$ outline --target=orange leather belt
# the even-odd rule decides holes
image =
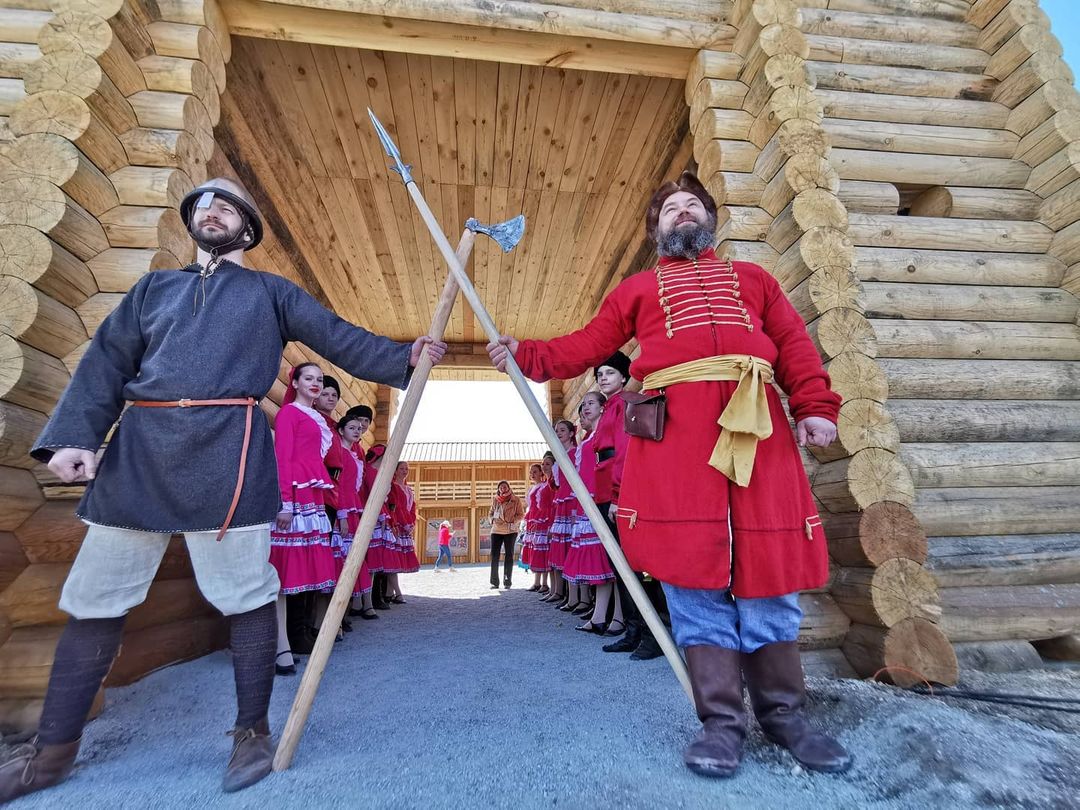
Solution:
[[[141,400],[133,401],[132,405],[136,407],[175,407],[179,408],[213,406],[246,406],[246,412],[245,431],[240,458],[238,476],[233,498],[223,525],[220,530],[216,539],[220,541],[228,529],[238,504],[242,490],[252,426],[253,410],[258,401],[252,397],[245,398],[211,399],[182,399],[175,401],[153,401]]]

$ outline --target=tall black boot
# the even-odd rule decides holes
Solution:
[[[729,777],[734,774],[741,760],[745,733],[745,712],[738,651],[714,646],[694,646],[686,648],[686,656],[696,708],[703,727],[697,738],[684,751],[683,758],[688,768],[699,775],[714,777]]]
[[[788,749],[797,761],[806,769],[828,772],[844,772],[851,766],[851,757],[841,744],[831,737],[813,729],[806,718],[804,710],[806,700],[805,683],[797,642],[776,642],[762,647],[753,653],[743,654],[741,663],[752,705],[760,726],[769,740]]]
[[[291,652],[296,655],[309,655],[313,648],[315,639],[311,632],[310,621],[308,614],[308,609],[310,602],[308,593],[286,595],[286,630]]]
[[[120,647],[125,617],[102,619],[70,619],[57,645],[38,733],[30,742],[6,749],[0,756],[0,803],[54,785],[71,774],[80,745],[82,732],[96,695],[109,671]]]

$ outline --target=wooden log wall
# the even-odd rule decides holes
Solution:
[[[937,623],[952,642],[991,645],[1073,634],[1080,618],[1075,560],[1080,501],[1073,425],[1080,408],[1076,379],[1080,349],[1075,278],[1077,218],[1076,151],[1078,98],[1047,19],[1034,0],[979,0],[904,8],[890,2],[801,2],[801,29],[808,43],[808,71],[822,105],[822,125],[832,144],[827,159],[839,180],[848,211],[847,234],[862,289],[860,329],[846,332],[876,342],[876,363],[830,363],[839,390],[856,380],[876,403],[888,399],[889,423],[858,416],[877,440],[886,434],[913,484],[911,509],[927,536],[924,570],[933,576],[916,589],[935,589]],[[828,470],[839,463],[823,459],[814,487],[829,509],[837,477]],[[852,664],[864,652],[866,629],[844,643]]]
[[[55,607],[61,585],[86,531],[73,512],[83,487],[64,485],[26,455],[98,326],[144,272],[184,266],[195,254],[175,207],[183,194],[206,179],[231,47],[227,26],[214,0],[0,0],[0,409],[0,711],[0,727],[30,727],[36,723],[56,641],[65,617]],[[125,684],[165,664],[202,655],[225,644],[227,625],[198,594],[181,540],[175,538],[147,602],[131,613],[122,652],[107,685]],[[283,357],[281,379],[262,406],[272,419],[284,393],[288,365],[319,359],[303,346],[291,345]],[[375,403],[375,388],[324,364],[343,384],[341,411],[358,402]]]

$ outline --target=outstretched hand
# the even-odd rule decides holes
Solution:
[[[519,341],[509,336],[500,336],[498,341],[489,342],[486,347],[492,362],[496,369],[501,372],[505,372],[507,364],[508,358],[516,355],[519,345]]]
[[[64,483],[72,483],[76,481],[88,481],[94,479],[96,475],[97,460],[94,452],[85,449],[75,448],[64,448],[55,451],[48,464],[48,468]]]
[[[438,364],[442,359],[447,349],[447,343],[444,341],[434,341],[430,336],[423,336],[416,339],[413,343],[410,355],[409,365],[414,368],[418,365],[425,345],[433,366]]]
[[[799,421],[796,426],[797,437],[799,445],[803,447],[809,445],[821,447],[827,447],[837,438],[837,426],[830,420],[820,417],[808,417]]]

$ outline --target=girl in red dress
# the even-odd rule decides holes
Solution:
[[[553,516],[549,536],[549,564],[553,572],[554,585],[552,589],[555,597],[551,600],[561,609],[570,604],[572,609],[576,608],[578,602],[577,587],[573,587],[572,599],[569,584],[562,578],[562,572],[573,526],[573,492],[556,464],[553,468],[552,484],[555,491],[553,499]],[[555,432],[568,454],[576,444],[576,428],[571,421],[563,419],[555,423]]]
[[[387,575],[401,570],[402,561],[397,552],[396,542],[391,529],[391,515],[388,503],[389,496],[380,504],[375,504],[370,501],[370,497],[381,461],[386,449],[385,445],[379,444],[372,446],[365,455],[364,464],[364,476],[360,492],[361,512],[369,508],[379,509],[379,516],[374,527],[366,558],[374,575],[373,605],[376,610],[386,610],[390,608],[390,603],[387,599]]]
[[[575,583],[581,588],[595,585],[596,593],[590,620],[575,629],[603,636],[607,628],[606,616],[613,588],[614,574],[604,549],[589,519],[579,504],[577,508],[571,544],[565,563],[564,575],[569,582]],[[591,496],[595,498],[597,481],[597,458],[595,442],[595,428],[603,411],[607,399],[599,391],[589,391],[583,398],[580,409],[582,427],[589,434],[579,443],[572,456],[576,467]]]
[[[339,559],[339,573],[351,549],[360,520],[360,508],[359,491],[364,465],[351,449],[362,434],[362,419],[351,410],[337,424],[337,431],[342,443],[342,465],[338,483],[338,506],[337,515],[341,537],[341,555]],[[370,605],[370,596],[372,589],[371,576],[366,559],[361,565],[352,594],[354,600],[360,598],[362,607],[357,613],[349,612],[364,619],[378,619],[377,615]]]
[[[409,466],[407,462],[401,460],[397,466],[391,488],[392,522],[392,530],[397,541],[402,555],[402,573],[415,573],[419,571],[419,562],[415,549],[415,529],[417,518],[415,495],[407,480]],[[392,575],[390,579],[390,591],[393,595],[392,602],[397,603],[404,603],[397,575]]]
[[[286,631],[286,596],[331,587],[336,583],[336,569],[330,545],[331,527],[325,511],[325,492],[335,487],[323,461],[332,444],[332,432],[324,419],[312,406],[322,389],[323,375],[318,365],[311,363],[293,368],[285,402],[275,420],[275,451],[282,506],[272,527],[270,561],[278,572],[281,588],[277,609],[279,618],[277,670],[279,674],[295,674],[295,666]]]
[[[549,507],[551,498],[550,494],[546,495],[547,504],[545,504],[545,493],[552,493],[541,464],[531,464],[529,476],[532,484],[526,498],[525,531],[523,541],[522,557],[527,559],[527,567],[534,572],[534,585],[528,590],[545,594],[549,592],[547,580],[550,569],[548,561],[548,531],[550,523]]]

